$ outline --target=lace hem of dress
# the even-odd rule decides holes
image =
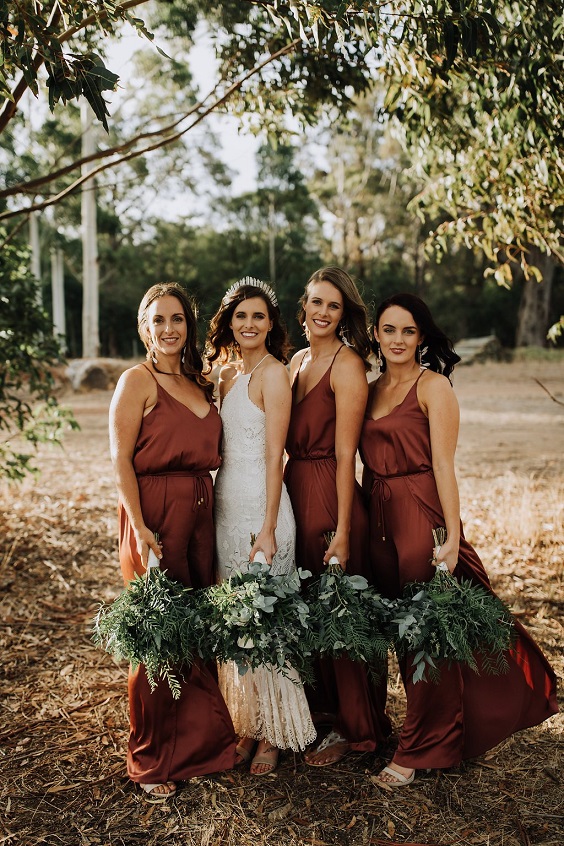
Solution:
[[[303,686],[296,671],[288,668],[287,677],[273,667],[260,667],[243,675],[239,674],[235,663],[218,664],[218,677],[220,689],[228,707],[236,733],[241,737],[251,737],[258,740],[265,739],[277,748],[302,751],[317,738]]]

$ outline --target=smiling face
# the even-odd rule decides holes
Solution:
[[[304,307],[306,326],[310,337],[326,338],[337,333],[339,325],[344,313],[344,303],[342,294],[335,286],[328,282],[322,281],[310,284],[306,301]]]
[[[378,325],[375,329],[375,336],[380,345],[382,355],[390,364],[408,364],[416,359],[417,346],[424,339],[410,312],[399,306],[391,306],[382,313]]]
[[[269,317],[267,304],[262,297],[257,296],[242,300],[237,304],[233,312],[229,326],[233,333],[234,340],[243,351],[251,351],[266,346],[267,335],[274,324]]]
[[[187,339],[187,325],[186,318],[182,304],[175,296],[166,295],[152,301],[146,311],[147,330],[153,350],[158,355],[180,355]]]

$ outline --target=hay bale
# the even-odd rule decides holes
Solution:
[[[503,350],[499,339],[494,335],[482,337],[462,339],[456,343],[455,348],[456,352],[461,358],[460,364],[468,365],[477,362],[483,362],[489,360],[499,361],[503,359]]]
[[[67,373],[73,392],[84,392],[94,390],[113,390],[122,372],[132,365],[131,363],[118,359],[94,358],[90,359],[77,359],[70,361],[67,367]]]

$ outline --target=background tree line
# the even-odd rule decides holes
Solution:
[[[0,399],[28,384],[34,360],[46,368],[60,353],[40,343],[49,323],[51,250],[63,249],[67,354],[80,356],[90,300],[85,294],[85,245],[80,241],[81,200],[96,191],[97,265],[100,277],[100,353],[130,357],[136,351],[135,309],[145,288],[162,279],[177,279],[194,294],[203,319],[212,315],[226,286],[245,274],[273,281],[296,346],[302,343],[293,315],[308,274],[321,264],[340,263],[358,278],[368,304],[402,288],[423,295],[453,339],[495,332],[505,345],[545,345],[548,327],[556,340],[564,324],[563,264],[564,154],[564,18],[559,0],[431,0],[380,4],[270,0],[203,0],[45,1],[0,2],[0,6],[0,95],[6,97],[0,112],[0,361]],[[233,197],[230,171],[221,158],[211,118],[226,111],[261,139],[256,189]],[[33,287],[26,250],[28,227],[40,217],[41,261],[35,248],[34,273],[43,280],[42,304],[27,296],[25,308],[38,312],[32,335],[25,336],[18,312],[16,280]],[[118,80],[107,57],[127,27],[154,45],[140,52],[133,72],[118,84],[126,91],[118,110],[110,100]],[[207,95],[197,92],[190,69],[190,51],[204,33],[217,55],[217,75]],[[105,132],[92,153],[80,146],[85,133],[75,101],[86,103]],[[0,411],[0,425],[9,427],[12,418],[33,437],[32,407],[13,417],[7,407]],[[26,91],[39,98],[40,121],[25,118]],[[193,214],[174,215],[178,197],[192,197]],[[48,102],[51,116],[42,115],[42,102]]]

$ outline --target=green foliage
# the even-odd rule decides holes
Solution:
[[[63,57],[61,52],[57,51],[52,62],[47,62],[46,66],[48,74],[49,102],[50,111],[54,111],[56,103],[60,101],[64,104],[73,99],[79,100],[81,96],[85,97],[106,131],[108,131],[107,117],[109,113],[106,103],[102,96],[102,92],[114,90],[120,78],[105,67],[101,58],[91,53],[84,56],[71,56]]]
[[[176,36],[191,40],[199,20],[205,18],[215,39],[222,77],[230,84],[268,55],[278,58],[232,93],[231,108],[255,117],[258,126],[274,128],[279,122],[279,114],[290,111],[307,123],[315,122],[322,104],[329,102],[343,114],[352,102],[352,95],[368,89],[372,72],[369,53],[375,44],[380,61],[388,48],[407,42],[419,44],[430,59],[441,53],[442,70],[446,73],[460,53],[473,60],[488,54],[500,30],[494,17],[473,0],[454,10],[442,0],[427,0],[426,4],[392,1],[383,15],[379,6],[362,2],[320,4],[296,0],[292,4],[233,0],[212,5],[198,0],[175,0],[148,10],[152,21],[159,28],[165,27]],[[23,73],[26,85],[38,96],[38,53],[47,70],[51,105],[84,96],[105,126],[107,111],[101,93],[114,87],[118,79],[92,50],[119,34],[121,25],[128,24],[152,41],[153,35],[142,20],[128,12],[128,6],[143,6],[148,0],[139,0],[131,4],[115,4],[109,0],[72,2],[62,0],[57,4],[40,6],[27,0],[14,4],[3,1],[0,10],[0,26],[2,34],[2,71],[0,75],[0,95],[13,99],[10,83],[18,71]]]
[[[242,571],[236,571],[224,582],[199,593],[201,618],[206,621],[206,636],[199,648],[205,660],[217,659],[221,662],[235,661],[241,675],[262,665],[273,667],[284,674],[293,668],[304,681],[311,678],[310,662],[312,653],[308,647],[306,637],[310,627],[308,605],[300,595],[300,581],[311,575],[308,571],[299,570],[286,575],[272,575],[270,567],[264,563],[251,562]]]
[[[134,672],[140,664],[144,665],[151,690],[155,689],[160,678],[167,682],[174,698],[179,698],[181,691],[179,679],[183,666],[191,663],[196,650],[197,637],[195,631],[199,620],[192,590],[169,578],[165,571],[155,566],[148,569],[144,576],[136,576],[110,606],[102,604],[95,618],[93,639],[97,646],[102,647],[117,660],[128,660]]]
[[[496,37],[495,61],[474,61],[471,50],[452,65],[447,76],[441,59],[430,63],[428,53],[411,38],[392,53],[385,72],[388,90],[386,108],[398,118],[398,131],[424,185],[412,204],[423,220],[446,216],[429,234],[429,246],[443,253],[447,239],[481,250],[492,263],[491,271],[499,285],[511,284],[511,261],[519,261],[527,274],[536,272],[527,260],[530,245],[564,260],[562,245],[564,194],[564,120],[561,106],[564,95],[564,67],[561,60],[564,47],[564,21],[559,0],[537,0],[528,3],[507,1],[496,5],[497,26],[484,14],[482,27],[477,26],[477,40],[468,35],[468,22],[452,20],[460,42],[475,43],[479,54],[484,24]]]
[[[514,634],[512,619],[508,608],[500,599],[485,588],[465,579],[457,580],[448,572],[438,568],[431,581],[426,583],[412,583],[405,588],[403,597],[398,602],[393,621],[397,633],[394,639],[397,656],[412,655],[414,669],[413,682],[425,680],[427,671],[431,680],[439,680],[441,661],[463,663],[476,672],[499,674],[508,671],[507,651],[512,645]]]
[[[14,100],[10,83],[21,71],[26,84],[35,95],[39,94],[39,69],[44,62],[47,75],[50,108],[60,101],[64,104],[73,99],[86,98],[97,116],[107,130],[106,117],[108,113],[102,92],[114,89],[119,77],[106,68],[101,58],[92,49],[92,45],[118,32],[122,23],[129,23],[148,38],[152,38],[141,19],[132,16],[125,6],[108,0],[73,2],[67,0],[39,5],[29,0],[13,3],[2,1],[0,8],[0,25],[2,52],[2,70],[0,74],[0,97]],[[65,51],[64,46],[68,41],[71,49]]]
[[[346,574],[339,565],[331,565],[309,586],[306,598],[309,606],[309,628],[306,636],[312,650],[324,657],[338,658],[346,654],[350,659],[371,664],[385,659],[391,644],[389,624],[394,606],[392,602],[379,596],[362,576]]]
[[[54,395],[54,381],[51,368],[63,362],[60,344],[53,336],[53,328],[46,313],[38,302],[38,283],[29,271],[27,252],[16,245],[6,243],[0,253],[0,475],[12,481],[21,481],[29,472],[37,472],[33,464],[33,452],[24,451],[22,444],[33,449],[40,443],[60,444],[64,430],[78,427],[70,411],[60,407]],[[0,238],[5,235],[0,229]]]
[[[500,673],[507,669],[506,652],[512,643],[513,629],[508,609],[499,599],[485,589],[438,571],[431,583],[409,585],[399,600],[384,599],[360,576],[350,576],[332,564],[308,586],[304,597],[300,596],[301,581],[312,576],[307,570],[274,576],[266,563],[252,562],[220,584],[194,592],[172,580],[158,567],[151,567],[145,576],[136,576],[110,606],[101,605],[94,622],[94,641],[118,660],[127,659],[134,669],[142,663],[153,691],[160,679],[167,681],[174,697],[181,695],[178,675],[196,654],[205,661],[235,662],[241,675],[263,666],[292,677],[295,670],[303,681],[312,681],[311,662],[314,656],[338,658],[346,654],[350,659],[367,663],[376,674],[392,648],[400,655],[414,653],[415,682],[428,677],[438,680],[441,660],[464,662],[477,672]]]

